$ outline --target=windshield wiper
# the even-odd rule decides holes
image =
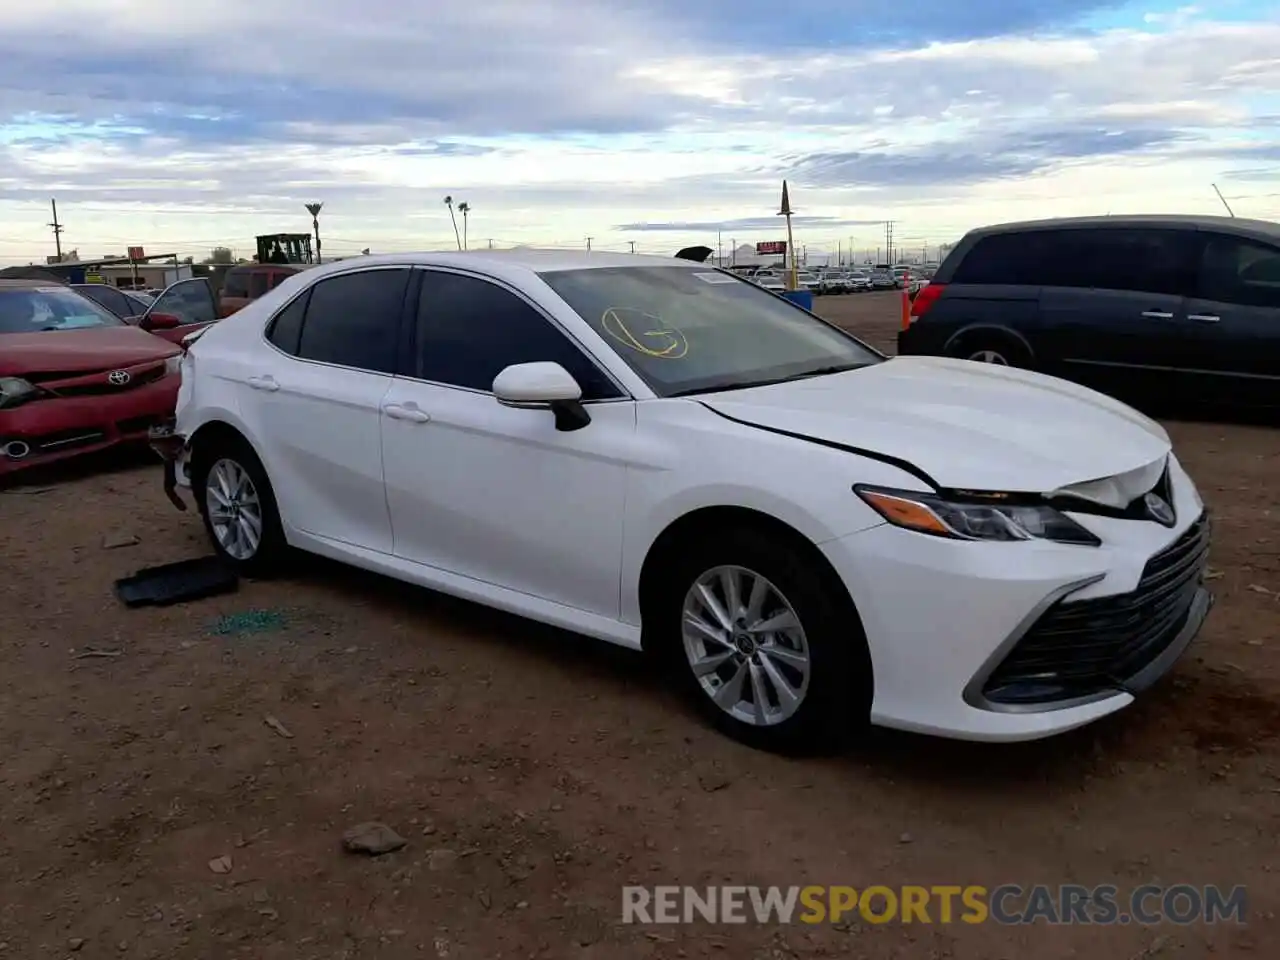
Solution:
[[[852,364],[832,365],[782,377],[770,378],[693,388],[672,392],[667,396],[676,397],[760,387],[839,373],[861,368],[871,365],[866,363],[854,363]]]

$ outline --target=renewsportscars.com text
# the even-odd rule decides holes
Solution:
[[[1210,924],[1222,922],[1245,923],[1248,896],[1244,887],[1225,888],[1182,884],[1168,886],[1144,885],[1123,893],[1114,885],[1008,885],[990,888],[976,885],[890,886],[803,886],[781,887],[731,886],[708,887],[668,886],[629,886],[622,889],[622,922],[647,924],[708,923],[813,924],[859,921],[868,923],[1063,924]]]

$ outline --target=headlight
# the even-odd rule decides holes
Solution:
[[[39,388],[24,379],[11,377],[0,377],[0,408],[6,408],[15,406],[37,397],[41,392]]]
[[[1013,541],[1044,540],[1070,544],[1097,546],[1102,542],[1096,536],[1057,509],[1044,504],[1003,502],[998,494],[990,500],[946,498],[933,494],[857,485],[854,491],[887,521],[896,526],[927,534],[953,539],[1009,542]]]
[[[166,358],[165,365],[165,375],[171,375],[178,374],[181,369],[182,356],[180,354]]]

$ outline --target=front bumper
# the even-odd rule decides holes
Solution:
[[[1173,530],[1134,521],[1104,520],[1104,547],[1089,548],[1037,542],[1013,545],[942,540],[884,525],[826,543],[821,548],[847,584],[862,617],[874,668],[873,722],[887,726],[968,740],[1007,741],[1038,739],[1076,728],[1123,708],[1173,666],[1198,633],[1213,602],[1202,582],[1207,552],[1208,530],[1197,533],[1196,521],[1204,512],[1185,495],[1186,519]]]
[[[119,392],[36,400],[0,413],[0,449],[9,452],[0,452],[0,476],[32,467],[44,465],[126,444],[146,442],[151,427],[173,417],[181,376],[171,374],[149,383]]]

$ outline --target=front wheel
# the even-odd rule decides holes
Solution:
[[[751,746],[788,753],[823,751],[842,746],[869,718],[871,669],[865,641],[847,597],[839,597],[812,557],[784,539],[749,531],[736,531],[690,549],[678,560],[663,601],[666,625],[676,639],[670,665],[684,691],[718,729]]]
[[[275,573],[287,549],[274,494],[262,464],[246,442],[217,440],[209,449],[197,452],[192,479],[196,497],[207,532],[218,555],[245,575],[262,577]]]

